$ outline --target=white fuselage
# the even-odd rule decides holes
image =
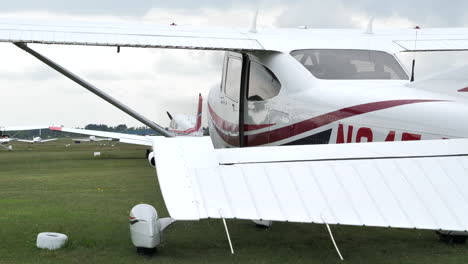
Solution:
[[[208,99],[210,135],[216,148],[227,147],[277,145],[314,144],[413,140],[459,138],[468,136],[468,123],[464,121],[468,115],[468,105],[466,97],[456,91],[436,92],[412,87],[407,80],[327,80],[317,78],[298,61],[288,53],[273,52],[256,54],[252,52],[245,55],[229,52],[226,57],[221,88],[212,89]],[[233,76],[238,66],[247,67],[260,64],[271,72],[278,80],[280,87],[279,93],[266,100],[260,100],[254,97],[247,99],[249,86],[257,85],[250,80],[243,83],[237,91],[229,91],[229,84],[236,78],[245,79],[245,77]],[[228,65],[230,59],[241,61],[237,65]]]

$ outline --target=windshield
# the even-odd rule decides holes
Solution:
[[[322,49],[320,50],[299,50],[291,52],[291,55],[297,60],[318,79],[337,80],[409,80],[408,76],[396,59],[396,58],[389,54],[381,51],[361,50],[350,50]]]

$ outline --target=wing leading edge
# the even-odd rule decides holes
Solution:
[[[404,51],[408,52],[415,51],[457,51],[468,50],[468,28],[435,28],[419,29],[416,39],[416,31],[411,29],[393,30],[384,30],[368,33],[353,29],[265,29],[254,34],[241,29],[170,25],[166,26],[146,24],[126,23],[99,23],[44,20],[28,20],[8,19],[2,18],[0,22],[0,42],[100,46],[154,48],[191,49],[237,51],[259,51],[263,50],[276,51],[288,51],[306,48],[327,48],[333,43],[334,47],[348,49],[352,47],[368,48],[369,42],[378,49],[387,48],[393,52]],[[336,44],[337,35],[349,40]],[[310,43],[305,46],[299,43]]]
[[[208,138],[180,138],[154,139],[154,147],[166,155],[156,156],[156,168],[165,202],[171,217],[180,220],[196,220],[206,218],[229,218],[317,223],[403,228],[464,231],[468,230],[468,190],[462,187],[468,185],[468,139],[439,141],[357,144],[258,148],[215,150]]]
[[[99,46],[131,47],[156,48],[192,49],[215,50],[264,50],[258,41],[247,36],[248,35],[236,30],[223,30],[211,28],[204,28],[185,26],[160,26],[140,24],[111,24],[75,23],[55,21],[29,21],[6,19],[0,19],[0,42],[53,44]]]

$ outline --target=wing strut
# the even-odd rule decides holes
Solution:
[[[26,45],[28,44],[16,42],[15,45],[35,57],[39,60],[52,68],[73,81],[118,108],[136,119],[152,129],[167,137],[171,137],[175,135],[162,127],[120,102],[119,101],[78,76],[59,65],[53,61],[32,49]]]

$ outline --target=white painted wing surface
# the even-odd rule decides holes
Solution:
[[[87,135],[103,137],[115,139],[122,143],[132,144],[136,145],[151,146],[153,145],[152,141],[152,137],[136,135],[132,135],[123,133],[108,132],[91,130],[79,129],[60,127],[49,127],[49,129],[55,131],[59,131],[73,133]]]
[[[206,49],[207,50],[263,50],[262,46],[254,39],[250,38],[239,30],[225,30],[213,28],[194,27],[186,26],[160,26],[144,24],[119,24],[59,21],[0,19],[0,42],[16,42],[52,44],[103,46],[137,47],[150,48]]]
[[[180,220],[196,220],[206,218],[229,218],[335,224],[385,227],[464,231],[468,230],[468,157],[468,139],[452,140],[331,145],[313,146],[290,146],[215,150],[208,138],[159,138],[154,140],[154,147],[165,155],[156,155],[156,168],[163,196],[171,217]]]
[[[34,143],[34,141],[32,140],[16,139],[16,141],[30,143]]]
[[[57,140],[57,138],[52,138],[54,139],[49,139],[43,140],[40,142],[44,142],[43,143]]]
[[[417,30],[417,38],[416,35],[416,30],[411,31],[407,31],[406,36],[401,35],[397,35],[393,38],[395,43],[400,46],[406,51],[462,51],[468,49],[468,28],[442,28],[424,29]]]
[[[142,23],[96,23],[76,21],[12,19],[2,18],[0,22],[0,42],[11,42],[96,46],[191,49],[246,51],[260,50],[279,51],[289,51],[297,49],[317,49],[330,48],[347,49],[354,48],[363,49],[372,48],[399,51],[439,51],[468,50],[468,28],[425,28],[418,30],[418,37],[415,45],[416,31],[411,29],[395,30],[377,30],[372,34],[365,34],[362,30],[348,29],[262,29],[257,33],[253,34],[244,29],[236,29],[195,26],[168,25],[164,26]]]

